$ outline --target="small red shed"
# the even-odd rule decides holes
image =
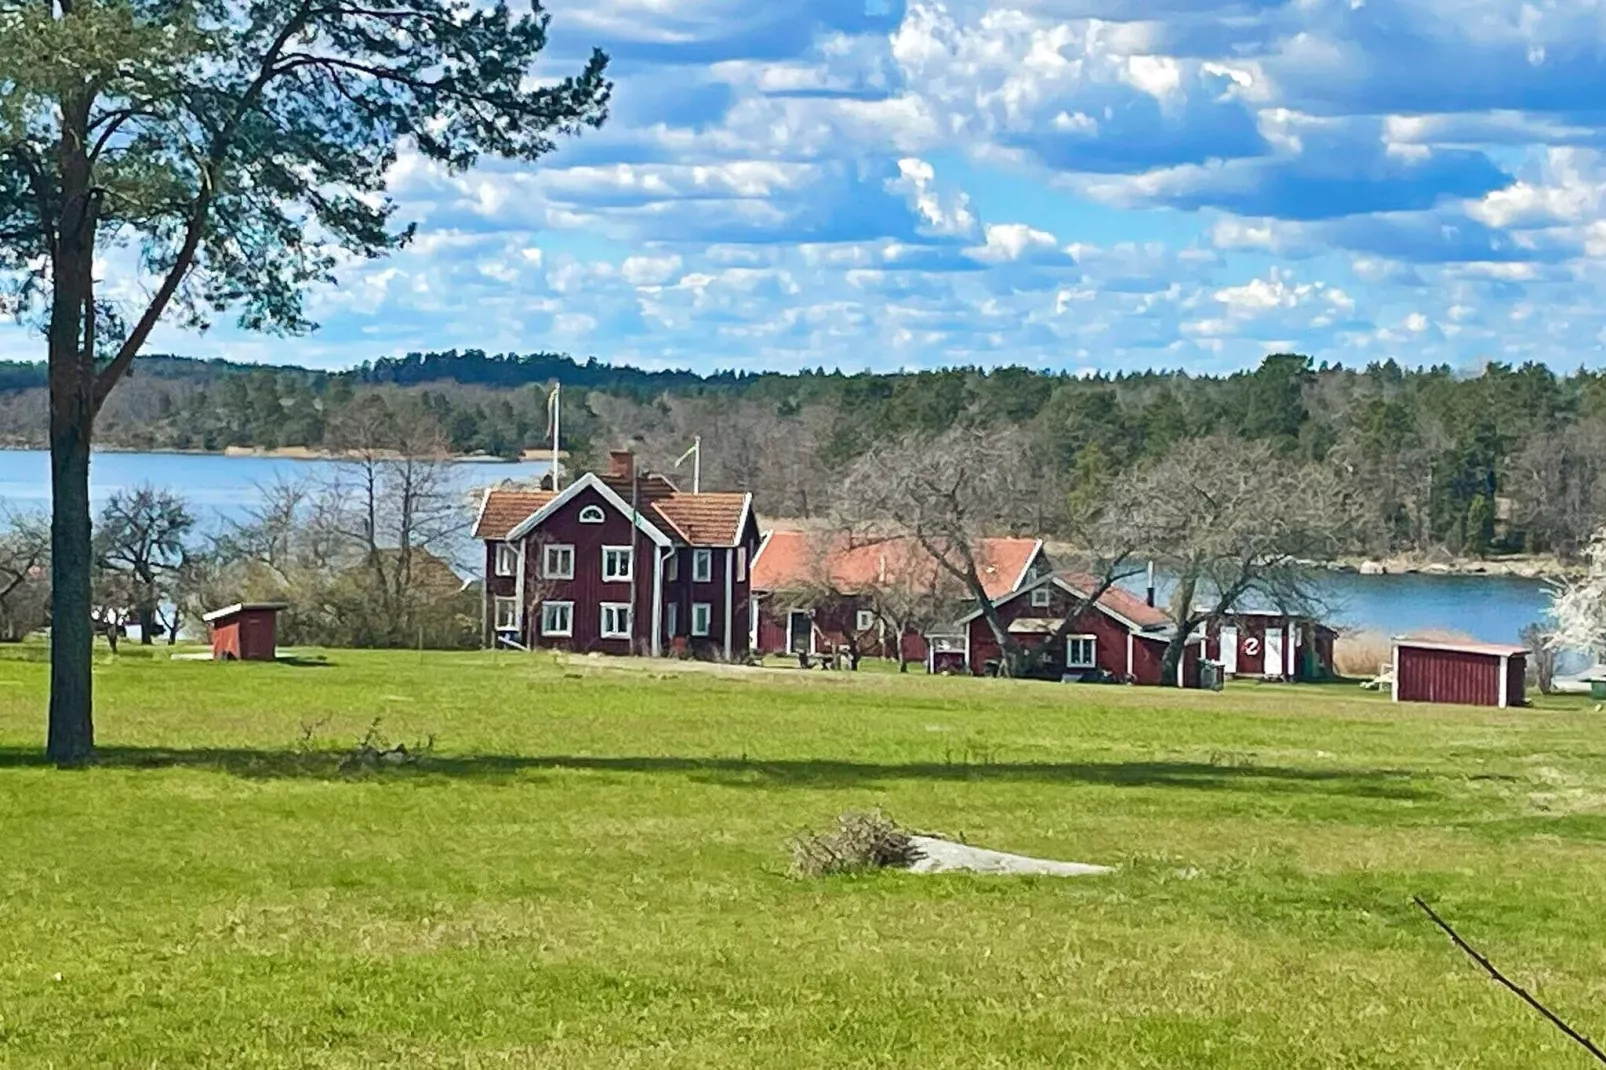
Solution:
[[[278,612],[288,607],[281,603],[237,603],[204,615],[203,619],[211,628],[214,660],[248,660],[271,661],[276,658],[276,620]]]
[[[1393,700],[1399,702],[1424,702],[1501,707],[1525,705],[1526,649],[1519,646],[1473,643],[1457,643],[1399,638],[1393,644]]]

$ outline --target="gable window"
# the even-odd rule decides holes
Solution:
[[[629,547],[605,546],[602,550],[602,579],[606,582],[629,582],[633,574],[633,549]]]
[[[868,632],[874,628],[876,621],[876,616],[873,610],[867,609],[859,609],[856,613],[855,625],[858,632]]]
[[[1096,666],[1096,639],[1092,636],[1068,636],[1066,640],[1067,662],[1067,668],[1092,668]]]
[[[516,576],[519,557],[518,547],[511,543],[503,542],[497,544],[495,555],[495,574],[499,577],[507,577]]]
[[[573,635],[573,603],[568,601],[544,601],[542,605],[542,616],[541,635],[548,637],[569,637]]]
[[[1052,602],[1052,592],[1051,588],[1047,586],[1043,586],[1034,589],[1031,593],[1031,605],[1035,608],[1041,608],[1050,606]]]
[[[679,635],[679,603],[670,602],[666,607],[666,633],[670,638]]]
[[[679,550],[671,550],[667,559],[664,577],[666,582],[674,582],[678,580],[679,566]]]
[[[736,549],[735,574],[735,581],[739,583],[747,581],[747,548],[743,546]]]
[[[706,583],[711,582],[713,569],[713,551],[709,549],[697,549],[693,551],[692,564],[692,578],[694,583]]]
[[[574,549],[572,545],[562,544],[549,544],[544,547],[543,564],[543,577],[547,579],[574,579]]]
[[[495,629],[500,632],[517,631],[519,626],[518,601],[515,597],[497,597],[494,604],[495,616]]]
[[[603,602],[601,606],[601,621],[600,636],[605,639],[632,639],[632,607],[627,603]]]
[[[600,524],[604,522],[605,518],[604,512],[599,506],[593,505],[588,505],[580,511],[578,518],[581,523],[592,524]]]
[[[711,612],[711,603],[693,603],[691,613],[691,635],[705,637],[710,634]]]

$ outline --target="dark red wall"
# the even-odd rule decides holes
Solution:
[[[246,610],[212,624],[212,639],[213,655],[216,660],[248,660],[271,661],[276,659],[276,612],[271,610]]]
[[[1499,706],[1501,658],[1497,655],[1465,651],[1419,648],[1401,646],[1398,651],[1396,696],[1400,701]],[[1508,704],[1519,705],[1524,701],[1524,685],[1525,659],[1520,656],[1510,658],[1511,679],[1508,683]]]
[[[1119,678],[1127,677],[1127,627],[1099,610],[1088,608],[1076,617],[1070,634],[1094,635],[1097,667]],[[997,607],[998,616],[1006,629],[1015,620],[1030,618],[1062,619],[1072,607],[1073,598],[1057,587],[1053,586],[1050,605],[1033,607],[1030,593],[1023,593]],[[989,623],[983,615],[968,623],[970,646],[969,668],[972,673],[983,674],[987,661],[1001,658],[1001,649]],[[1051,655],[1057,672],[1072,671],[1065,668],[1064,645],[1057,642]],[[1035,646],[1048,637],[1026,635],[1018,637],[1024,646]]]

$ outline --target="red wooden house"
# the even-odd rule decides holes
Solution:
[[[1045,674],[1057,679],[1100,678],[1139,684],[1160,685],[1165,649],[1175,631],[1164,613],[1123,588],[1111,587],[1093,605],[1083,605],[1087,594],[1098,586],[1096,579],[1066,572],[1048,575],[994,600],[993,605],[1003,627],[1022,647],[1039,652]],[[1004,655],[992,627],[979,607],[960,622],[964,632],[966,669],[980,676],[994,670]],[[1199,664],[1205,639],[1202,633],[1190,639],[1175,682],[1179,686],[1198,686]],[[1067,613],[1077,613],[1067,626]]]
[[[1519,646],[1473,643],[1452,643],[1402,638],[1393,643],[1393,674],[1392,696],[1395,702],[1424,702],[1487,706],[1503,708],[1524,705],[1527,650]]]
[[[753,648],[762,653],[819,653],[834,647],[855,646],[863,656],[893,657],[900,642],[905,660],[929,664],[928,636],[912,631],[895,638],[888,602],[930,591],[938,600],[951,596],[954,616],[963,612],[968,600],[941,567],[913,538],[901,537],[856,542],[844,536],[779,530],[766,533],[753,567],[753,594],[755,602]],[[998,537],[981,539],[974,551],[988,597],[998,598],[1051,570],[1040,539]]]
[[[751,564],[759,542],[751,494],[684,492],[660,474],[637,472],[632,453],[614,452],[606,476],[588,472],[560,492],[494,488],[483,499],[473,534],[485,544],[485,629],[487,641],[600,653],[658,655],[680,653],[737,660],[749,653]]]
[[[1307,616],[1270,611],[1243,610],[1207,624],[1206,657],[1220,663],[1228,677],[1257,677],[1270,680],[1328,680],[1334,676],[1334,647],[1337,636],[1336,630]]]

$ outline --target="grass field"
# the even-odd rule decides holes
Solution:
[[[39,764],[46,679],[41,647],[0,653],[0,1067],[954,1067],[1584,1067],[1587,1059],[1529,1010],[1486,980],[1409,906],[1421,892],[1493,958],[1587,1032],[1606,1035],[1606,718],[1579,705],[1506,712],[1396,707],[1353,688],[1245,686],[1214,694],[862,674],[692,672],[496,655],[328,653],[326,665],[212,665],[133,653],[97,665],[101,767],[67,774]],[[904,823],[995,848],[1121,866],[1115,877],[1089,879],[875,876],[796,881],[786,875],[788,837],[848,809],[880,806]],[[392,741],[437,737],[434,754],[418,766],[349,775],[336,764],[376,716]]]

